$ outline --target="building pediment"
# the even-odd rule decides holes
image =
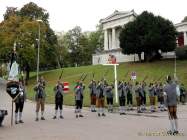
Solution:
[[[114,20],[118,20],[118,19],[127,17],[132,15],[137,16],[137,14],[133,11],[135,10],[127,11],[119,11],[115,10],[114,13],[113,13],[107,17],[103,19],[100,20],[101,23],[104,23],[109,22]]]

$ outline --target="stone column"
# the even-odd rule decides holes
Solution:
[[[112,48],[112,30],[110,28],[108,31],[108,49],[111,50]]]
[[[187,45],[187,32],[184,32],[184,45]]]
[[[116,47],[116,37],[115,28],[112,28],[112,49],[115,49]]]
[[[104,50],[108,50],[108,33],[107,29],[105,30],[104,31]]]

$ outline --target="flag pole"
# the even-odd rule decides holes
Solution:
[[[117,81],[117,66],[120,64],[102,64],[105,66],[113,66],[114,68],[114,73],[115,87],[115,95],[116,103],[118,103],[118,94]]]

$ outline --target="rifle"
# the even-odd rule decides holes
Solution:
[[[82,73],[79,79],[80,80],[84,77],[85,73]]]
[[[129,69],[125,75],[126,78],[129,72]]]
[[[161,80],[163,76],[159,77],[157,81],[160,81]]]
[[[86,79],[87,75],[86,73],[82,79],[80,80],[83,81]]]
[[[92,72],[92,82],[94,80],[95,74],[96,73]]]
[[[143,80],[143,83],[148,77],[148,75],[146,75]]]
[[[125,80],[125,79],[128,75],[129,73],[129,69],[126,74],[124,76],[124,80],[122,78],[122,81],[126,81]],[[129,81],[128,80],[128,82],[129,82]]]
[[[59,77],[59,80],[61,80],[64,69],[63,68]]]
[[[109,69],[107,69],[103,75],[102,80],[104,80],[107,75],[109,71]]]

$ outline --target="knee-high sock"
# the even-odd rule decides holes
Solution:
[[[92,112],[93,109],[93,105],[92,104],[90,108]]]
[[[101,113],[102,111],[102,109],[100,108],[98,108],[98,113]]]
[[[174,119],[174,130],[177,131],[178,131],[178,119]]]
[[[18,113],[15,113],[15,121],[18,121]]]
[[[57,111],[59,110],[55,110],[55,116],[57,116]]]
[[[81,109],[78,109],[78,113],[81,114]]]
[[[137,111],[140,111],[140,106],[137,106]]]
[[[95,105],[93,105],[93,109],[95,110]]]
[[[60,116],[62,116],[62,110],[60,110]]]
[[[170,129],[173,133],[174,131],[174,120],[172,119],[170,119]]]
[[[122,113],[122,110],[120,105],[119,108],[119,113]]]
[[[39,116],[39,113],[37,111],[36,113],[36,118],[40,117]]]
[[[19,112],[19,120],[22,120],[22,112]]]
[[[44,117],[44,111],[41,111],[41,117]]]
[[[125,106],[123,106],[123,111],[121,112],[125,113]]]

